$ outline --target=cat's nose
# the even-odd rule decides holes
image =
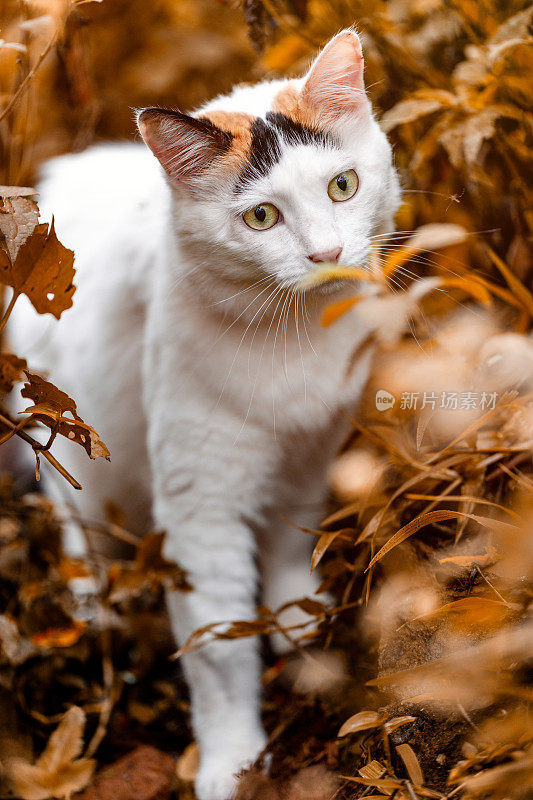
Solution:
[[[342,251],[342,247],[339,247],[326,251],[312,254],[307,257],[314,263],[325,262],[336,262],[338,261]]]

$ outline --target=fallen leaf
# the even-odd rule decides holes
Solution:
[[[337,735],[338,739],[351,734],[378,727],[382,725],[384,721],[384,717],[377,712],[373,711],[361,711],[349,718],[341,727]]]
[[[19,758],[9,759],[5,765],[5,773],[16,795],[24,800],[48,800],[48,798],[69,798],[74,793],[84,788],[91,780],[96,763],[93,759],[78,758],[83,746],[83,733],[85,725],[85,711],[74,705],[64,715],[57,728],[51,736],[45,749],[35,764]]]
[[[110,575],[110,590],[109,599],[111,603],[116,603],[139,596],[146,588],[162,585],[181,591],[189,591],[193,588],[187,579],[185,571],[175,563],[164,558],[162,554],[162,549],[165,537],[165,533],[152,533],[145,537],[138,546],[134,567],[118,566]]]
[[[407,770],[410,779],[416,787],[422,787],[424,784],[424,777],[417,757],[414,751],[410,745],[406,743],[401,744],[396,746],[396,751],[400,756]]]
[[[188,783],[193,783],[197,774],[199,766],[199,749],[196,742],[191,742],[185,749],[178,759],[176,766],[176,776],[182,781]]]
[[[489,546],[484,554],[473,555],[453,556],[444,557],[438,560],[440,564],[449,563],[464,568],[469,568],[475,565],[482,566],[486,566],[494,564],[501,558],[501,554],[493,547]]]
[[[87,623],[83,621],[73,621],[71,625],[65,627],[55,628],[51,628],[36,634],[31,637],[31,641],[36,647],[43,648],[69,647],[75,644],[81,637],[86,629]]]
[[[10,665],[17,666],[23,663],[35,654],[35,649],[31,642],[23,637],[20,632],[15,621],[7,616],[2,614],[0,617],[0,654]]]

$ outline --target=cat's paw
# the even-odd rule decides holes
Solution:
[[[208,753],[201,758],[200,766],[195,782],[195,789],[197,800],[230,800],[235,797],[238,781],[238,775],[242,770],[251,766],[266,745],[266,737],[262,734],[255,737],[254,743],[226,748],[222,742],[216,752]]]

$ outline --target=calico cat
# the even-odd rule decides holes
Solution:
[[[285,522],[317,527],[326,490],[325,471],[346,433],[345,411],[353,411],[368,374],[370,353],[353,357],[371,331],[356,307],[328,329],[319,326],[323,308],[347,290],[342,284],[302,292],[301,280],[324,261],[363,266],[368,260],[373,236],[391,231],[400,196],[389,143],[373,117],[363,80],[363,58],[359,38],[353,30],[345,30],[331,40],[303,78],[241,86],[191,114],[151,107],[138,113],[138,127],[146,144],[110,144],[49,163],[40,189],[42,211],[54,214],[60,239],[75,250],[78,287],[73,307],[42,336],[43,320],[21,303],[10,332],[18,350],[77,400],[81,415],[95,426],[112,451],[112,463],[90,462],[80,448],[58,441],[54,450],[85,487],[74,499],[80,515],[98,519],[108,498],[124,507],[132,531],[166,530],[166,555],[187,569],[194,592],[168,592],[168,608],[177,643],[183,643],[194,630],[211,622],[252,619],[261,586],[261,601],[272,608],[315,592],[318,582],[309,572],[311,537]],[[202,755],[195,788],[199,800],[226,800],[234,791],[236,771],[255,759],[267,744],[260,718],[260,664],[257,639],[212,642],[182,658],[191,693],[193,731]],[[289,610],[283,621],[295,625],[305,614]],[[50,475],[46,491],[57,493]]]

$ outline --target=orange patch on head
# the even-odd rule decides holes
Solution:
[[[293,121],[314,129],[319,129],[321,120],[321,116],[318,110],[306,101],[305,94],[293,83],[289,83],[286,87],[279,91],[274,98],[272,106],[272,111],[283,114]]]
[[[213,110],[204,114],[199,118],[207,119],[212,123],[222,130],[229,133],[234,137],[230,148],[224,158],[224,165],[233,170],[239,170],[243,168],[247,160],[251,145],[252,137],[250,128],[254,118],[253,116],[243,112],[230,112],[222,110]]]

